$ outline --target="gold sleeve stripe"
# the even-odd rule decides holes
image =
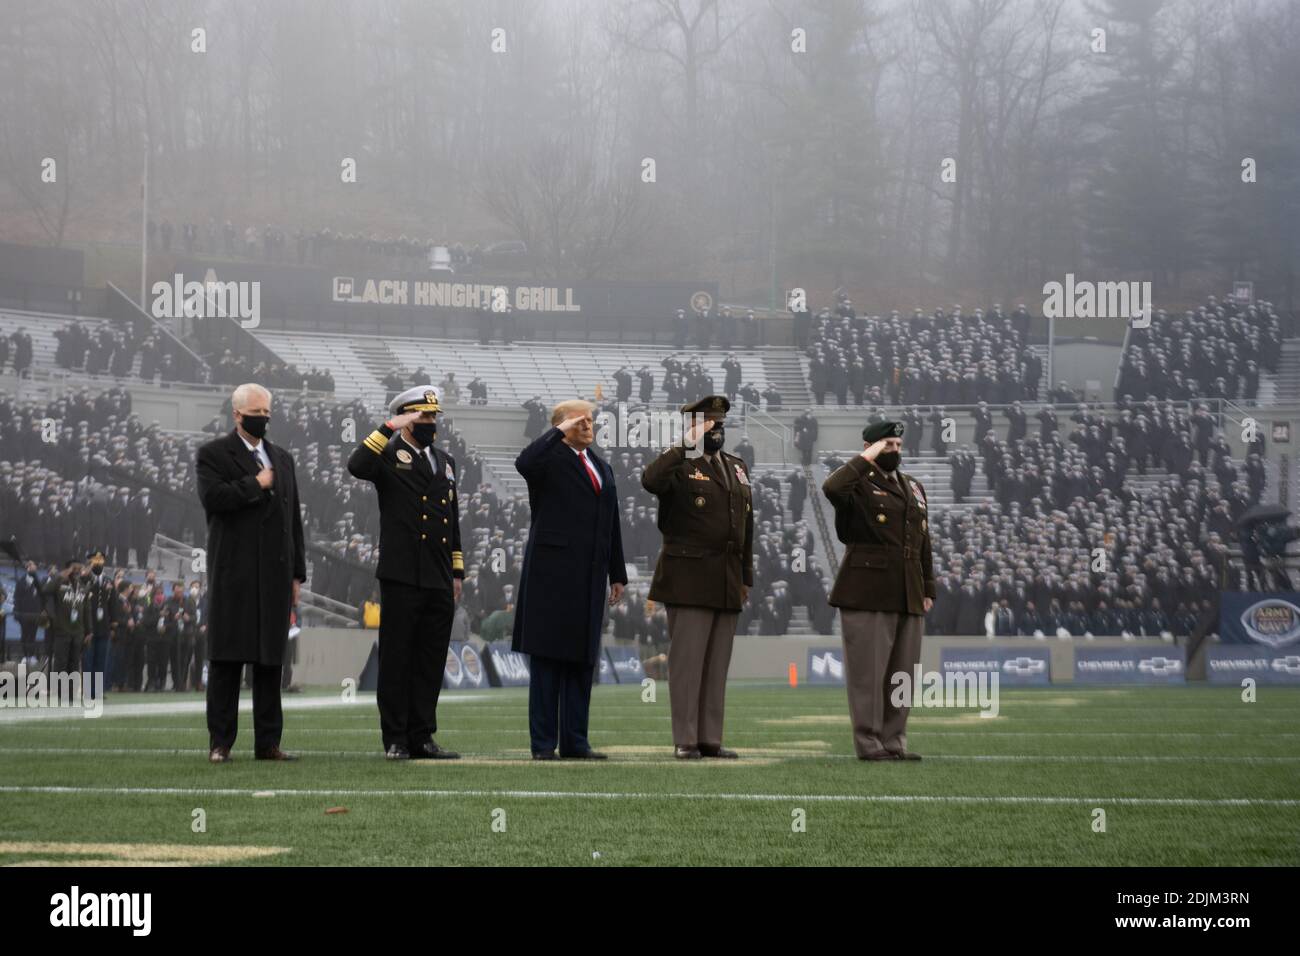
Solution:
[[[463,553],[460,551],[453,551],[451,557],[453,570],[464,570],[464,566]]]
[[[387,437],[383,435],[381,431],[375,430],[362,442],[369,448],[376,453],[382,453],[388,441]]]

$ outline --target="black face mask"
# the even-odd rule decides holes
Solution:
[[[898,468],[901,462],[901,453],[896,451],[891,452],[882,452],[878,454],[875,460],[877,465],[886,472],[893,472]]]
[[[437,430],[437,426],[436,422],[416,422],[411,424],[411,433],[414,440],[422,446],[426,446],[432,443],[436,435]]]
[[[103,568],[103,564],[92,564],[90,570],[93,575],[98,576],[102,573]]]
[[[255,438],[261,439],[266,433],[269,422],[269,416],[261,416],[243,415],[241,422],[243,430]]]
[[[723,425],[718,425],[705,434],[703,440],[703,447],[705,452],[710,455],[715,454],[723,448],[725,441],[725,429]]]

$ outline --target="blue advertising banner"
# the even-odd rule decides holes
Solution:
[[[994,672],[999,674],[1000,684],[1023,686],[1044,686],[1050,684],[1050,651],[1046,648],[1029,648],[1023,649],[990,647],[975,649],[942,646],[940,654],[940,669],[942,673],[955,672],[969,673]]]
[[[1103,683],[1180,684],[1186,681],[1185,654],[1182,648],[1170,645],[1159,649],[1149,649],[1142,647],[1097,648],[1076,647],[1074,655],[1074,681],[1082,683]]]
[[[529,660],[527,655],[512,650],[509,642],[501,641],[487,644],[487,656],[494,686],[504,687],[521,686],[528,686],[530,679]]]
[[[633,647],[607,647],[603,651],[608,658],[616,682],[620,684],[640,684],[645,675],[641,660],[637,649]]]
[[[444,672],[443,689],[472,689],[485,688],[489,686],[486,669],[478,652],[473,646],[464,642],[452,641],[449,647]]]
[[[1243,678],[1252,678],[1259,684],[1300,684],[1300,648],[1293,649],[1290,654],[1261,647],[1228,646],[1218,645],[1207,648],[1206,667],[1206,679],[1210,684],[1240,684]]]
[[[1222,642],[1232,644],[1252,644],[1275,648],[1290,647],[1300,641],[1300,594],[1293,592],[1263,593],[1259,592],[1220,592],[1219,636]]]
[[[821,685],[843,685],[845,681],[842,647],[809,648],[806,675],[806,683]]]

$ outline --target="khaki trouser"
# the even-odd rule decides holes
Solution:
[[[924,619],[921,615],[841,609],[842,631],[848,699],[856,753],[860,758],[884,750],[903,753],[906,749],[905,730],[909,707],[895,707],[889,699],[896,686],[890,682],[893,675],[902,671],[912,682],[914,666],[919,662]]]
[[[674,746],[721,746],[727,675],[739,613],[700,607],[668,605],[666,610],[670,645],[668,655],[669,689]]]

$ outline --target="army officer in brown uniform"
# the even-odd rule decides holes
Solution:
[[[664,538],[648,597],[666,605],[670,645],[668,657],[669,687],[675,755],[678,759],[735,758],[738,754],[722,746],[724,703],[727,675],[737,621],[753,581],[752,539],[753,535],[752,490],[744,461],[722,451],[729,400],[721,396],[709,396],[681,409],[692,414],[683,447],[670,448],[643,470],[642,486],[659,499],[657,524]]]
[[[919,483],[900,471],[903,423],[884,421],[871,424],[863,431],[864,451],[826,478],[822,491],[834,507],[836,532],[846,551],[828,603],[841,611],[847,689],[856,753],[862,760],[921,759],[906,749],[905,727],[909,708],[891,705],[892,675],[906,673],[910,682],[920,655],[924,614],[930,610],[935,594],[926,493]]]

